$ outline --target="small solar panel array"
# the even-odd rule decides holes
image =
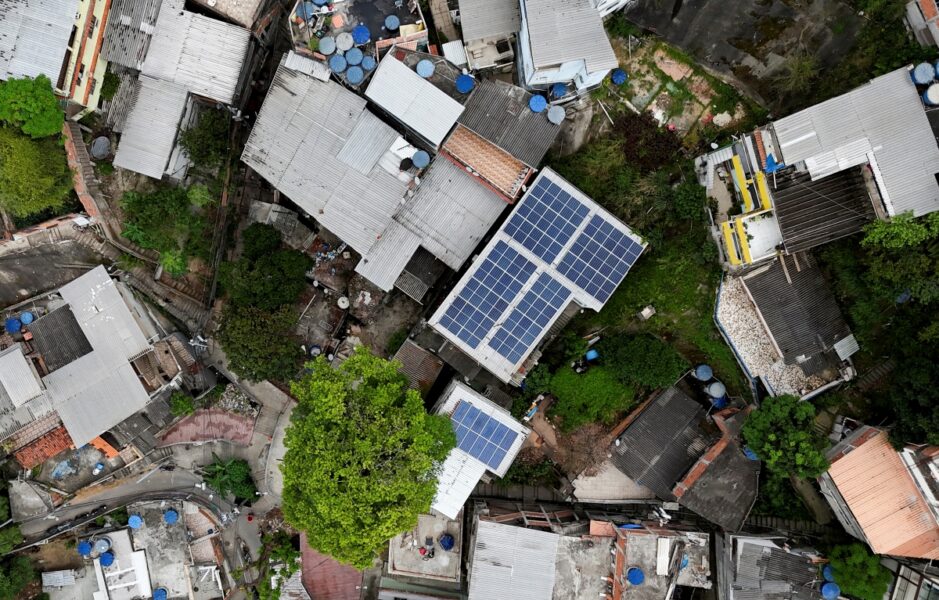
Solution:
[[[460,401],[451,415],[451,420],[457,439],[457,447],[487,465],[492,470],[496,472],[518,436],[518,433],[469,403]]]
[[[621,227],[566,189],[561,177],[549,170],[544,170],[504,225],[495,242],[440,316],[438,325],[475,350],[489,335],[488,346],[510,363],[516,364],[530,351],[571,298],[579,293],[586,293],[600,303],[605,303],[643,251],[643,246]],[[532,283],[528,282],[540,267],[508,242],[509,238],[543,262],[545,268]],[[530,285],[529,289],[516,301],[523,288]],[[506,310],[515,303],[514,308],[506,314]]]

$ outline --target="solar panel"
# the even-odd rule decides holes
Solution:
[[[492,470],[497,470],[517,437],[517,433],[491,416],[485,414],[477,408],[466,402],[459,402],[451,416],[451,421],[457,437],[457,447],[484,463]]]
[[[504,241],[499,241],[453,300],[439,321],[439,325],[473,348],[476,348],[517,295],[536,269],[535,265],[509,246]]]
[[[542,177],[529,192],[528,196],[514,212],[504,227],[504,231],[523,246],[548,263],[553,262],[589,212],[589,208],[546,177]]]
[[[599,215],[595,215],[590,221],[565,255],[557,269],[562,274],[599,301],[605,303],[644,249],[641,245]]]
[[[489,342],[489,346],[514,364],[526,355],[535,342],[542,334],[559,310],[571,296],[571,291],[546,273],[542,273],[532,287],[521,300]]]

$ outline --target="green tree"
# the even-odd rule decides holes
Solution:
[[[180,134],[180,143],[194,165],[198,168],[211,170],[219,166],[228,154],[230,115],[226,109],[203,108],[200,113],[196,124]]]
[[[111,100],[116,94],[120,86],[121,81],[119,77],[110,71],[107,71],[104,76],[101,88],[99,93],[101,98],[105,100]]]
[[[257,581],[256,589],[260,600],[278,600],[283,583],[291,577],[300,567],[301,551],[294,547],[293,536],[282,530],[278,530],[272,533],[265,534],[262,538],[263,553],[259,560],[261,573]],[[276,585],[272,585],[271,569],[276,569]]]
[[[836,546],[828,555],[835,579],[841,589],[843,594],[863,600],[881,600],[893,579],[892,573],[880,563],[880,557],[871,554],[865,545],[858,543]]]
[[[158,251],[160,255],[160,263],[167,272],[175,276],[183,275],[188,267],[189,258],[193,255],[193,240],[200,240],[205,237],[207,227],[206,220],[195,207],[190,198],[190,192],[183,188],[164,187],[150,193],[126,192],[121,199],[121,206],[125,214],[123,237],[144,248]]]
[[[290,386],[297,401],[285,439],[287,451],[281,467],[284,475],[283,510],[288,523],[306,532],[310,546],[356,568],[367,569],[392,537],[416,525],[418,515],[428,511],[436,491],[436,470],[455,444],[455,437],[448,418],[427,414],[419,393],[410,389],[396,362],[383,360],[361,347],[336,369],[321,357],[309,363],[307,376]]]
[[[0,562],[0,600],[16,600],[20,593],[36,576],[35,571],[30,560],[24,556],[19,555]]]
[[[18,128],[25,134],[33,138],[40,138],[61,134],[64,119],[64,115],[53,92],[51,81],[44,74],[34,78],[9,79],[0,83],[0,121]]]
[[[0,127],[0,210],[17,217],[24,217],[51,208],[59,208],[66,202],[71,188],[71,175],[63,149],[53,140],[32,140],[15,132],[11,128]]]
[[[246,501],[251,504],[256,498],[256,487],[252,478],[250,466],[247,461],[235,458],[224,460],[213,454],[214,459],[212,463],[203,468],[206,482],[224,496],[231,494],[238,500]]]
[[[829,467],[823,452],[826,443],[813,429],[815,414],[815,407],[810,402],[801,402],[798,397],[790,395],[767,397],[760,407],[750,414],[743,428],[743,435],[748,445],[758,456],[770,471],[781,474],[794,474],[801,477],[813,478],[819,475]]]
[[[174,416],[186,416],[195,412],[196,408],[195,403],[193,398],[187,394],[180,392],[174,392],[169,399],[170,409]]]
[[[250,381],[276,380],[287,381],[296,374],[303,354],[300,345],[293,332],[299,315],[288,307],[272,312],[252,307],[228,307],[223,317],[219,340],[227,356],[229,368],[237,375]]]
[[[4,554],[11,551],[11,550],[24,540],[17,525],[10,525],[1,529],[0,530],[0,554]]]
[[[265,256],[272,254],[281,248],[282,238],[280,232],[271,225],[259,223],[253,223],[246,228],[241,236],[243,247],[242,257],[246,258],[251,261],[255,261]]]
[[[635,386],[648,391],[673,385],[689,367],[689,363],[671,346],[658,338],[647,334],[634,336],[623,334],[615,334],[603,338],[598,345],[601,360],[612,369],[623,383]]]
[[[253,307],[270,311],[295,302],[306,286],[305,274],[312,265],[312,258],[295,250],[279,250],[253,260],[243,257],[237,261],[223,264],[220,275],[220,280],[232,303],[239,307]]]
[[[585,373],[579,374],[565,365],[552,375],[550,383],[550,392],[556,399],[550,410],[554,417],[559,418],[561,430],[571,431],[581,426],[592,422],[599,421],[610,424],[617,414],[626,411],[634,405],[634,391],[620,382],[610,369],[598,366],[592,367]]]

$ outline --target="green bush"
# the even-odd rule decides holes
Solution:
[[[386,349],[388,355],[393,356],[398,351],[408,338],[409,330],[408,328],[403,328],[394,332],[389,338]]]
[[[622,383],[647,391],[672,386],[689,367],[689,363],[672,347],[658,338],[647,334],[634,336],[623,334],[614,334],[604,338],[597,344],[602,362],[612,370]]]
[[[866,545],[858,543],[854,543],[847,545],[835,546],[828,555],[835,579],[841,588],[842,594],[862,600],[882,600],[893,578],[892,573],[880,563],[880,556],[871,554]]]
[[[204,108],[200,113],[196,124],[180,134],[180,144],[183,148],[196,168],[210,170],[218,167],[227,156],[229,143],[229,130],[230,114],[226,109]]]
[[[516,460],[502,478],[496,481],[497,485],[504,487],[511,485],[525,485],[555,487],[559,481],[558,474],[553,462],[544,456],[542,459],[536,462],[527,462],[523,460]]]
[[[190,396],[181,392],[174,392],[171,396],[169,402],[172,414],[177,417],[189,415],[195,412],[196,408],[194,399]]]
[[[273,312],[252,307],[237,308],[229,305],[224,312],[219,338],[228,360],[229,368],[237,375],[250,381],[260,381],[267,380],[288,381],[297,374],[303,354],[299,341],[293,333],[299,315],[288,307]]]
[[[5,559],[0,564],[0,600],[15,600],[31,581],[35,579],[36,573],[30,560],[26,556],[20,555]]]
[[[246,501],[251,504],[256,498],[256,487],[252,478],[250,466],[245,460],[237,459],[222,460],[215,455],[214,461],[203,469],[206,482],[224,496],[231,494],[238,500]]]
[[[32,138],[40,138],[61,135],[64,119],[64,113],[55,97],[50,79],[43,74],[35,78],[12,78],[0,83],[0,122],[20,129],[22,133]]]
[[[111,100],[116,94],[120,85],[120,78],[109,70],[104,76],[100,91],[100,97],[105,100]]]
[[[634,391],[620,382],[611,371],[603,367],[594,367],[581,375],[569,368],[563,367],[551,377],[550,390],[556,401],[551,408],[552,415],[560,421],[559,425],[565,431],[571,431],[583,425],[594,422],[611,423],[616,415],[629,409],[634,405]]]
[[[252,262],[273,253],[280,249],[282,241],[281,233],[269,224],[253,223],[245,229],[242,235],[243,248],[242,257],[246,258]]]
[[[193,255],[193,240],[205,240],[208,236],[206,219],[194,209],[186,189],[166,187],[150,193],[126,192],[121,199],[121,206],[125,214],[124,226],[122,236],[143,248],[155,250],[160,253],[160,262],[166,271],[175,276],[184,275],[188,266],[188,261]]]
[[[767,469],[779,475],[793,474],[805,478],[816,478],[829,467],[823,451],[826,445],[825,440],[814,431],[815,408],[810,402],[801,402],[798,397],[790,395],[765,398],[762,405],[750,414],[743,428],[743,435],[747,444],[763,462]]]
[[[220,281],[232,304],[239,307],[252,307],[268,311],[272,311],[295,302],[306,286],[305,274],[312,265],[312,259],[307,255],[294,250],[279,250],[273,253],[262,256],[253,261],[244,257],[234,262],[223,264],[220,273]]]

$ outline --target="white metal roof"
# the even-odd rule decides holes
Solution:
[[[127,117],[113,163],[117,167],[128,169],[158,179],[162,178],[175,144],[179,125],[187,103],[188,93],[184,86],[163,80],[141,75],[139,79],[139,87],[130,112]]]
[[[162,6],[148,51],[141,70],[145,75],[182,85],[191,92],[227,104],[233,101],[246,57],[251,34],[247,29],[184,10],[182,0],[166,0],[171,4]]]
[[[482,520],[477,520],[476,538],[469,578],[469,600],[492,600],[498,598],[511,598],[515,600],[552,600],[556,571],[556,561],[560,536],[556,534]]]
[[[92,348],[91,352],[45,376],[43,380],[53,404],[76,446],[80,447],[143,408],[150,397],[128,362],[151,349],[140,328],[104,267],[100,266],[60,288],[59,293],[68,305]]]
[[[23,354],[21,345],[18,343],[0,352],[0,411],[20,407],[28,401],[43,394],[43,389],[40,379]]]
[[[462,40],[456,40],[440,44],[445,58],[450,62],[459,67],[463,67],[467,66],[468,62],[464,46]]]
[[[324,226],[337,235],[362,255],[366,255],[390,223],[407,187],[407,180],[398,177],[400,158],[395,153],[396,148],[409,148],[394,131],[367,111],[365,100],[332,81],[325,82],[289,68],[282,62],[277,71],[245,147],[242,160]],[[363,143],[369,139],[382,151],[379,159],[374,161],[373,147]]]
[[[12,77],[36,77],[42,74],[47,76],[55,87],[62,67],[79,4],[78,0],[2,0],[0,4],[0,81]]]
[[[439,146],[452,128],[463,111],[463,105],[455,100],[393,56],[393,52],[389,52],[381,61],[373,76],[365,93],[367,97],[435,147]]]
[[[939,149],[921,100],[911,79],[908,68],[902,68],[872,80],[859,88],[774,122],[773,128],[783,160],[787,165],[805,161],[814,179],[860,164],[870,162],[890,215],[911,211],[918,216],[939,210],[939,184],[936,179],[939,168]]]
[[[513,212],[518,211],[541,180],[545,178],[567,192],[588,208],[589,212],[552,263],[547,263],[507,234],[505,229],[512,216],[505,221],[434,314],[429,321],[430,325],[458,348],[503,381],[510,381],[560,316],[566,306],[562,306],[550,319],[538,336],[527,345],[527,352],[516,362],[511,362],[488,344],[513,310],[518,306],[542,273],[546,273],[571,291],[571,300],[583,307],[598,311],[603,307],[603,303],[560,273],[557,269],[566,254],[594,216],[598,216],[644,248],[647,244],[627,226],[547,166],[530,185],[529,190],[515,206]],[[492,327],[475,347],[469,345],[440,324],[442,318],[484,261],[483,259],[500,244],[508,246],[535,265],[535,270],[525,281],[521,291],[508,305]]]
[[[310,75],[322,81],[326,81],[329,79],[331,72],[328,66],[324,63],[320,61],[316,61],[302,55],[296,53],[291,50],[287,53],[284,64],[287,68]]]
[[[420,238],[396,221],[392,221],[382,234],[380,238],[356,266],[355,271],[383,290],[390,291],[394,286],[396,281],[419,246],[421,242]]]
[[[535,68],[552,67],[568,62],[584,60],[588,74],[618,67],[618,61],[607,36],[600,14],[590,0],[521,0],[528,27],[532,58]]]
[[[519,0],[459,0],[460,23],[464,40],[468,42],[488,38],[504,37],[518,33],[520,25],[520,9]]]
[[[432,504],[432,509],[452,519],[456,518],[482,476],[490,470],[485,463],[459,448],[454,448],[445,460],[438,478],[438,487],[437,494]],[[444,392],[435,413],[449,416],[459,403],[470,404],[513,431],[516,436],[497,469],[491,471],[499,477],[503,477],[514,461],[530,431],[506,411],[461,382],[454,380]]]

